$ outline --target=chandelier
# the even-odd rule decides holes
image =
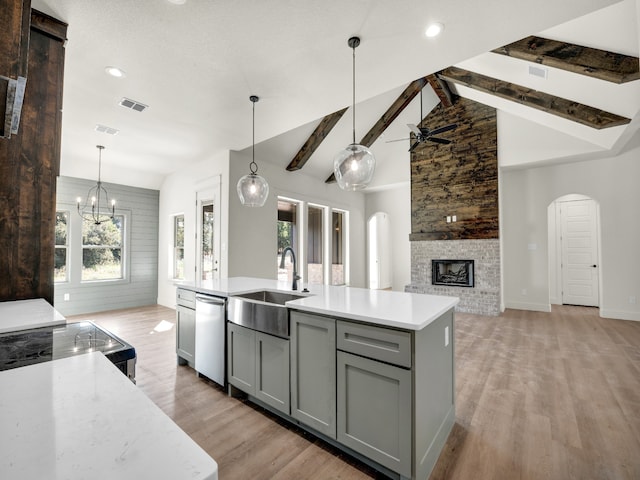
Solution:
[[[80,216],[85,220],[91,222],[96,225],[112,220],[115,214],[115,199],[109,200],[108,191],[102,186],[101,177],[101,155],[102,151],[105,147],[101,145],[97,145],[99,153],[99,159],[98,180],[96,185],[89,189],[85,202],[81,205],[82,197],[77,197],[77,210]]]

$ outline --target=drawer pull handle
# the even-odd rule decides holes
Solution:
[[[372,347],[398,353],[400,350],[400,346],[398,343],[381,340],[350,333],[346,332],[345,335],[345,340],[350,342]]]

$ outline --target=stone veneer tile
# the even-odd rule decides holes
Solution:
[[[411,284],[405,287],[406,292],[452,296],[460,297],[460,302],[456,308],[458,311],[486,315],[500,315],[500,248],[499,239],[481,240],[453,240],[431,241],[417,241],[411,242]],[[474,287],[436,286],[431,284],[431,259],[455,259],[474,260]]]

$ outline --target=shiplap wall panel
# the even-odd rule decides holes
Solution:
[[[80,281],[81,257],[81,231],[82,221],[75,208],[76,197],[85,198],[88,190],[95,185],[95,181],[69,177],[58,177],[57,196],[58,210],[68,210],[70,214],[69,282],[55,284],[54,306],[64,315],[70,315],[157,304],[159,191],[106,183],[103,183],[111,198],[117,199],[116,214],[119,210],[128,214],[127,237],[129,241],[126,264],[128,271],[127,278],[123,281],[90,283]],[[69,294],[69,301],[64,300],[65,293]]]

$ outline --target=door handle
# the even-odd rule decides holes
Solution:
[[[598,266],[594,264],[595,265],[590,266],[593,268],[596,268]]]

